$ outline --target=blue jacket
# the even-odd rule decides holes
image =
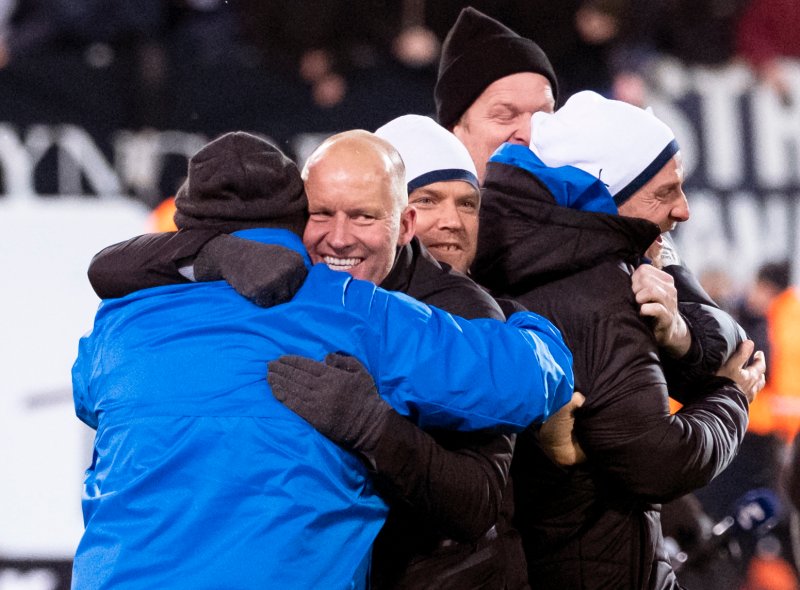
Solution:
[[[320,360],[330,351],[344,351],[358,357],[374,376],[379,390],[395,409],[426,427],[517,430],[544,418],[567,402],[572,392],[571,356],[554,327],[535,313],[514,314],[506,324],[490,320],[463,320],[317,264],[292,302],[269,309],[259,308],[240,297],[224,282],[175,285],[144,290],[100,304],[92,332],[81,340],[73,375],[75,408],[80,419],[97,430],[92,464],[86,474],[83,499],[85,530],[74,561],[73,588],[365,588],[371,545],[388,512],[359,460],[332,443],[272,397],[266,378],[266,362],[283,354],[299,354]],[[305,254],[298,239],[283,230],[247,230],[240,236],[289,246]]]

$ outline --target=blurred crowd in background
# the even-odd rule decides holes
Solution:
[[[561,104],[576,90],[589,89],[642,106],[647,104],[648,75],[654,60],[670,56],[683,63],[718,67],[740,60],[785,102],[793,100],[783,58],[800,58],[800,2],[796,0],[490,0],[303,0],[297,3],[263,0],[0,0],[0,106],[0,120],[17,124],[77,122],[100,137],[109,129],[180,129],[213,135],[236,128],[261,131],[280,141],[298,129],[334,132],[355,126],[371,129],[402,113],[433,113],[433,88],[442,40],[463,6],[472,5],[539,43],[559,75]],[[799,590],[800,522],[783,495],[785,467],[796,460],[791,446],[800,428],[800,298],[792,287],[792,260],[766,262],[749,285],[734,284],[725,268],[706,269],[701,282],[722,307],[735,316],[768,357],[767,388],[752,407],[750,432],[736,463],[706,489],[665,512],[665,533],[675,540],[675,558],[690,588]],[[767,525],[749,531],[741,513],[754,489],[774,496]],[[164,194],[139,196],[153,208]],[[22,83],[28,90],[23,101],[15,89]],[[731,515],[736,522],[717,529]]]
[[[800,419],[800,299],[792,286],[790,261],[763,263],[752,282],[743,289],[735,289],[725,268],[709,269],[700,276],[700,281],[721,307],[733,315],[767,358],[767,386],[751,406],[748,432],[739,454],[730,467],[707,486],[694,494],[666,506],[664,517],[665,536],[684,540],[679,545],[686,548],[688,568],[680,578],[690,588],[739,588],[743,590],[800,589],[798,574],[800,543],[800,521],[788,497],[790,471],[797,471]]]
[[[149,125],[160,127],[169,122],[170,103],[187,106],[185,95],[202,87],[187,81],[187,73],[214,67],[285,82],[293,88],[283,98],[331,110],[349,99],[370,72],[405,70],[406,76],[432,87],[442,41],[462,7],[470,4],[539,43],[559,74],[561,103],[577,90],[590,89],[636,104],[644,104],[647,72],[655,57],[669,55],[689,64],[722,65],[739,58],[750,64],[760,77],[788,99],[787,82],[778,59],[783,56],[800,57],[800,11],[795,0],[476,0],[469,2],[449,0],[307,0],[291,3],[269,0],[52,0],[0,0],[0,68],[11,68],[41,54],[78,54],[94,69],[114,69],[130,92],[126,126]],[[231,79],[216,79],[220,92]]]

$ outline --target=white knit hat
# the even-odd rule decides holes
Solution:
[[[387,141],[400,153],[406,168],[406,180],[409,193],[418,188],[440,181],[462,180],[479,188],[476,169],[467,149],[453,134],[439,125],[431,118],[418,115],[404,115],[393,120],[376,130],[375,134]]]
[[[549,167],[574,166],[601,180],[608,188],[617,206],[621,205],[661,170],[679,149],[672,131],[651,112],[621,101],[607,99],[594,92],[584,91],[575,94],[554,114],[539,112],[534,114],[531,123],[531,150]]]

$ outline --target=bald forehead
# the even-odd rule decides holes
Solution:
[[[369,132],[361,130],[354,130],[335,135],[323,142],[312,154],[307,161],[302,173],[305,182],[334,182],[360,177],[366,182],[387,183],[390,192],[397,205],[403,206],[407,205],[407,194],[405,186],[405,169],[399,153],[388,142]]]

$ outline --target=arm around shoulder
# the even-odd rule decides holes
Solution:
[[[122,297],[140,289],[189,282],[179,271],[181,261],[194,258],[206,243],[219,234],[216,230],[193,229],[176,232],[167,232],[142,235],[110,246],[102,250],[93,257],[88,270],[89,280],[96,294],[102,299]]]
[[[594,338],[582,343],[581,355],[588,360],[585,369],[588,375],[585,406],[576,412],[578,437],[591,462],[622,485],[626,490],[656,502],[667,501],[706,484],[729,464],[737,452],[747,425],[748,400],[734,383],[723,377],[708,377],[702,387],[703,395],[674,415],[669,414],[667,391],[654,340],[646,325],[632,313],[621,312],[598,320]]]
[[[463,541],[475,540],[496,523],[506,486],[513,447],[513,437],[495,434],[442,432],[443,440],[462,442],[456,447],[444,447],[438,440],[392,410],[379,395],[372,378],[363,366],[353,357],[331,354],[321,363],[301,357],[285,357],[269,363],[268,381],[276,398],[307,421],[331,441],[359,455],[376,477],[376,484],[386,499],[405,502],[427,515],[446,536]]]

